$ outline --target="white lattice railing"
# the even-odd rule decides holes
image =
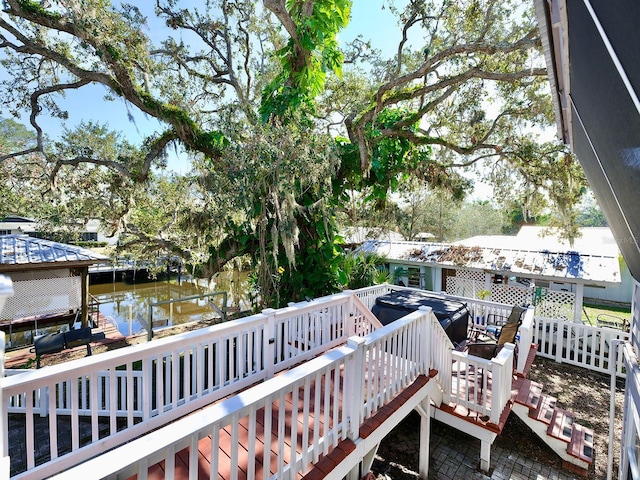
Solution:
[[[491,284],[490,289],[490,299],[497,303],[516,305],[533,304],[533,292],[531,288],[522,287],[514,285]]]
[[[486,282],[467,278],[463,278],[451,276],[446,278],[446,292],[451,295],[468,298],[475,298],[479,292],[485,289],[485,283]]]
[[[26,428],[21,434],[23,438],[11,437],[15,445],[26,444],[25,463],[14,470],[17,479],[24,475],[46,476],[60,469],[56,466],[66,464],[66,456],[58,442],[57,421],[68,414],[72,420],[69,435],[75,461],[81,461],[105,449],[114,447],[150,430],[258,382],[273,377],[275,373],[312,358],[331,348],[344,344],[349,335],[363,335],[375,328],[365,324],[371,313],[363,312],[352,300],[352,293],[343,293],[277,310],[266,310],[261,314],[158,340],[132,348],[126,348],[4,378],[2,388],[3,415],[2,424],[6,426],[9,412],[24,414]],[[34,435],[24,433],[33,432],[40,416],[49,416],[47,445],[35,445]],[[85,417],[90,424],[90,438],[82,439],[79,417]],[[2,455],[9,456],[8,432],[5,426],[3,433]],[[36,450],[41,455],[44,447],[48,461],[36,457]]]
[[[427,374],[429,353],[422,342],[428,338],[432,314],[428,310],[414,313],[364,337],[351,337],[347,344],[308,362],[282,375],[255,386],[250,389],[121,447],[53,477],[60,479],[89,478],[98,471],[102,477],[126,478],[135,474],[140,478],[146,478],[149,467],[164,461],[164,477],[173,478],[176,470],[175,454],[189,447],[188,460],[181,468],[196,477],[199,466],[198,442],[209,436],[209,478],[217,477],[220,470],[238,471],[241,461],[248,478],[295,478],[347,437],[356,440],[361,422],[422,374]],[[230,457],[220,450],[221,444],[230,439],[232,445],[237,445],[241,435],[249,439],[247,452],[241,460],[238,448],[230,448]],[[259,417],[264,419],[261,442],[256,441]],[[275,467],[275,474],[262,470],[262,465]],[[277,453],[261,445],[279,445]],[[299,419],[290,423],[290,432],[284,426],[288,418]],[[288,403],[287,398],[299,399]]]
[[[536,308],[535,315],[553,318],[562,317],[569,319],[574,318],[576,295],[571,292],[554,290],[540,287],[536,289],[514,285],[490,284],[490,302],[512,305],[534,304]],[[471,299],[477,298],[477,293],[486,289],[486,284],[483,278],[463,270],[458,270],[455,276],[446,277],[446,291],[449,295]],[[483,276],[483,272],[478,272]]]

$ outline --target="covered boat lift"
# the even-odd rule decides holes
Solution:
[[[108,257],[81,247],[30,237],[26,235],[9,234],[0,236],[0,274],[9,278],[13,285],[13,296],[7,299],[4,307],[0,309],[0,323],[12,324],[18,318],[36,318],[46,315],[62,314],[77,311],[83,327],[88,325],[89,308],[88,273],[89,266],[108,260]]]

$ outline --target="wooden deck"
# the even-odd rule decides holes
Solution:
[[[257,417],[257,426],[255,434],[249,432],[249,423],[246,418],[240,419],[241,432],[236,441],[228,429],[220,429],[218,433],[221,447],[217,457],[217,465],[211,462],[211,435],[204,438],[198,443],[198,479],[217,478],[221,480],[236,478],[240,480],[251,478],[260,479],[268,477],[283,469],[278,467],[279,461],[290,466],[293,455],[292,438],[295,432],[297,439],[294,456],[299,457],[304,455],[298,445],[311,444],[315,432],[321,435],[326,421],[331,427],[334,412],[325,412],[321,410],[311,417],[308,432],[303,430],[303,417],[302,412],[305,407],[304,398],[300,395],[297,402],[292,402],[292,396],[287,395],[283,411],[277,401],[272,405],[270,422],[266,422],[264,409],[259,410]],[[367,438],[397,409],[403,405],[435,376],[437,372],[432,371],[429,377],[422,375],[388,404],[362,424],[359,430],[360,438]],[[296,478],[303,480],[313,480],[323,478],[356,447],[351,439],[346,439],[339,442],[334,448],[328,449],[328,454],[321,456],[311,469],[305,472],[298,472]],[[189,463],[190,448],[185,448],[175,454],[175,480],[188,479],[190,470]],[[159,480],[165,478],[165,462],[161,462],[149,467],[146,478]],[[280,446],[276,439],[279,428],[284,428],[286,441]],[[232,455],[237,455],[238,468],[235,477],[232,471]],[[314,412],[314,395],[312,394],[306,407],[308,411]],[[272,434],[267,436],[275,440],[265,440],[265,431],[270,428]],[[269,472],[265,472],[265,461],[269,462]],[[291,422],[295,415],[294,411],[298,412],[296,423]],[[127,480],[137,480],[136,474]]]
[[[240,428],[237,439],[233,438],[231,429],[223,428],[214,433],[219,434],[220,448],[217,457],[211,455],[211,441],[213,432],[198,442],[198,462],[197,467],[199,479],[217,478],[223,480],[234,478],[241,480],[251,478],[260,479],[265,478],[265,464],[269,465],[267,476],[271,476],[280,470],[279,464],[290,465],[293,457],[300,458],[303,454],[299,445],[311,445],[315,435],[322,436],[325,424],[332,429],[334,420],[334,410],[326,411],[322,407],[315,409],[315,389],[312,389],[306,403],[304,394],[300,391],[296,402],[292,394],[286,395],[282,406],[278,400],[271,404],[270,413],[261,408],[256,415],[256,432],[249,432],[249,417],[238,418]],[[185,448],[175,454],[175,476],[177,480],[189,478],[190,469],[189,464],[190,448]],[[165,461],[148,467],[148,479],[165,479]],[[304,429],[304,411],[309,412],[308,429]],[[234,455],[238,466],[235,477],[232,468]],[[285,441],[279,445],[278,436],[282,437],[283,431]],[[334,388],[335,379],[331,378],[330,393]],[[299,472],[295,478],[302,478],[306,472]],[[319,396],[324,397],[325,393],[323,387]],[[133,475],[130,480],[136,479],[138,475]]]
[[[250,433],[247,418],[238,419],[241,429],[237,439],[232,438],[231,430],[225,428],[218,431],[221,447],[212,465],[211,456],[211,434],[198,442],[198,462],[197,467],[199,479],[216,478],[223,480],[235,478],[242,480],[250,478],[265,479],[265,464],[269,463],[268,477],[283,469],[278,467],[278,462],[289,465],[293,456],[298,458],[303,454],[299,445],[311,445],[316,425],[321,436],[325,420],[332,426],[333,412],[326,416],[324,411],[320,411],[317,416],[311,414],[310,426],[307,432],[303,431],[303,412],[305,402],[301,393],[294,405],[292,394],[286,396],[283,411],[277,401],[272,404],[270,423],[266,422],[264,409],[259,410],[257,426],[255,434]],[[422,375],[416,382],[407,388],[360,427],[360,437],[366,438],[400,405],[422,385],[430,379]],[[502,413],[499,424],[494,424],[480,414],[455,404],[443,405],[437,407],[442,410],[495,433],[501,432],[511,411],[512,400]],[[295,478],[307,480],[324,478],[323,469],[331,468],[349,453],[352,442],[348,439],[343,441],[334,449],[329,450],[327,457],[318,459],[313,468],[306,472],[299,472]],[[189,464],[190,448],[185,448],[175,454],[175,479],[189,479]],[[161,462],[148,468],[148,479],[165,479],[165,463]],[[518,388],[524,384],[515,380],[522,377],[514,376],[514,389],[512,393],[512,399],[519,395]],[[281,445],[277,442],[279,428],[284,429],[286,441]],[[472,375],[469,395],[480,398],[480,392],[473,390],[475,383]],[[232,455],[237,455],[237,478],[232,473]],[[306,408],[308,412],[314,412],[314,393],[308,397],[310,402]],[[528,369],[535,358],[535,347],[532,346],[529,356]],[[294,431],[297,438],[295,454],[292,449],[292,438]],[[492,382],[490,374],[483,385],[490,390]],[[273,433],[265,438],[265,429],[269,429]],[[297,422],[293,423],[291,418],[297,418]],[[135,475],[128,480],[137,479]]]

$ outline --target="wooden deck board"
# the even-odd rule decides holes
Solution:
[[[297,459],[302,455],[300,446],[304,437],[303,427],[304,413],[304,396],[302,390],[296,403],[291,394],[285,396],[284,409],[284,429],[285,435],[283,445],[278,445],[277,438],[280,421],[280,400],[273,401],[271,413],[271,439],[265,447],[265,409],[260,409],[256,415],[256,433],[254,439],[255,459],[254,471],[256,480],[263,478],[264,468],[265,448],[269,455],[269,471],[271,476],[277,472],[280,456],[286,466],[290,463],[292,455],[293,407],[297,404],[296,427],[297,442],[295,450]],[[233,446],[231,426],[220,429],[219,437],[220,445],[217,471],[219,480],[226,480],[232,477],[232,464],[231,460],[232,450],[236,449],[238,457],[237,479],[242,480],[248,478],[249,452],[249,417],[239,419],[238,443]],[[207,436],[199,441],[198,478],[209,478],[211,451],[211,437]],[[313,392],[309,399],[309,428],[307,444],[312,445],[314,436],[314,428],[318,428],[321,435],[324,428],[325,420],[324,409],[319,409],[319,419],[314,418],[315,406]],[[189,448],[175,453],[176,480],[189,478],[188,464],[189,460]],[[164,461],[149,467],[148,473],[149,478],[164,478]],[[328,423],[333,424],[332,410]],[[299,472],[297,477],[301,478],[305,472]],[[133,476],[129,480],[135,480],[138,476]]]

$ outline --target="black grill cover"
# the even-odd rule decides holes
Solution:
[[[467,338],[467,333],[469,314],[466,304],[458,301],[443,298],[433,293],[405,290],[400,290],[378,297],[372,309],[372,313],[379,319],[382,324],[386,325],[416,310],[421,306],[431,307],[434,314],[453,343],[457,345]]]

